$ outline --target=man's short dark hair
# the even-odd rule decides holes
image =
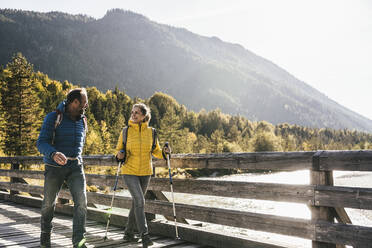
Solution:
[[[86,89],[84,88],[76,88],[74,89],[73,89],[68,93],[67,98],[67,102],[66,100],[67,105],[71,103],[76,99],[81,103],[82,97],[83,94],[87,94]]]

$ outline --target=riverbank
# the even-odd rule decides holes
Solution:
[[[240,174],[244,172],[243,171],[239,169],[210,169],[206,168],[196,169],[185,169],[177,168],[171,170],[173,178],[177,178],[181,179],[190,178],[211,177],[218,177],[228,175]],[[156,168],[156,177],[165,178],[165,177],[169,177],[169,172],[167,168]]]

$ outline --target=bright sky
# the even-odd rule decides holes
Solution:
[[[0,8],[11,8],[44,12],[53,11],[60,11],[75,14],[84,14],[98,18],[102,18],[108,9],[119,8],[133,11],[144,15],[156,22],[184,28],[201,35],[218,37],[224,41],[241,44],[247,49],[273,62],[301,80],[316,88],[329,97],[344,106],[372,120],[372,42],[372,1],[368,0],[241,0],[177,0],[66,0],[62,1],[40,0],[17,0],[7,1],[1,0]]]

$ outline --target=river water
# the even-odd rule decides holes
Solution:
[[[202,196],[178,193],[173,195],[175,196],[175,202],[189,204],[211,207],[215,207],[243,211],[258,213],[307,219],[311,218],[310,209],[304,204],[276,202],[270,201],[242,199],[224,197],[206,196]],[[254,173],[241,174],[216,177],[201,178],[198,180],[219,180],[232,181],[255,182],[280,183],[287,184],[299,184],[308,185],[310,181],[310,171],[306,171],[284,172],[260,174]],[[311,247],[311,241],[304,239],[269,233],[261,232],[238,228],[229,227],[207,223],[203,223],[204,227],[225,232],[233,233],[240,236],[240,235],[253,240],[263,240],[268,243],[279,244],[288,247]],[[364,187],[372,188],[372,172],[354,172],[334,171],[334,186],[341,186]],[[345,209],[354,225],[372,226],[372,210],[349,209]],[[168,199],[171,199],[169,193],[166,193]]]
[[[310,209],[304,204],[278,202],[270,201],[244,199],[199,195],[195,195],[179,193],[174,193],[175,202],[193,205],[222,208],[243,211],[306,219],[311,219]],[[202,223],[203,227],[211,230],[215,230],[226,233],[232,233],[235,235],[252,240],[289,247],[310,248],[312,244],[310,240],[275,234],[225,226],[208,223]],[[199,178],[198,180],[219,180],[230,181],[259,182],[308,185],[310,181],[310,171],[303,171],[268,173],[262,174],[252,173],[229,175],[218,177]],[[372,188],[372,172],[354,172],[334,171],[334,185],[337,186],[363,187]],[[372,226],[372,210],[346,209],[347,212],[353,224],[367,226]],[[121,191],[119,195],[129,196],[128,191]],[[171,200],[171,195],[168,191],[163,193]],[[191,223],[201,223],[190,220],[187,220]],[[162,217],[157,215],[157,219]]]

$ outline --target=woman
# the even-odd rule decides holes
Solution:
[[[151,154],[158,158],[166,158],[166,154],[170,154],[171,151],[169,147],[160,148],[158,140],[156,139],[155,147],[153,149],[153,132],[152,128],[148,126],[151,116],[150,110],[145,104],[139,103],[134,105],[133,105],[128,127],[126,138],[126,148],[124,147],[123,136],[125,137],[125,132],[121,132],[116,148],[117,152],[116,156],[118,160],[125,160],[124,166],[120,169],[125,182],[132,197],[132,207],[130,211],[123,239],[126,241],[137,241],[134,235],[135,222],[136,223],[142,242],[144,248],[152,245],[153,243],[149,237],[147,222],[145,216],[144,207],[145,201],[144,196],[150,181],[150,178],[153,172]]]

